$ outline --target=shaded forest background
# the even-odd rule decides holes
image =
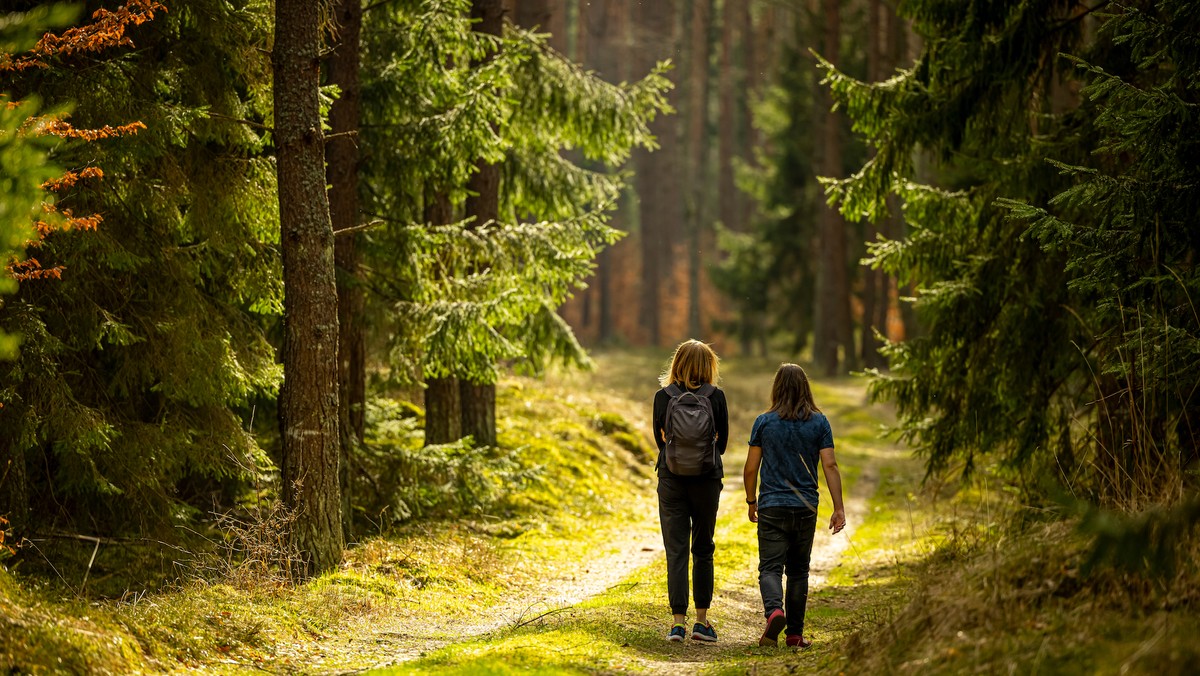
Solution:
[[[674,115],[657,119],[653,128],[661,149],[636,154],[632,167],[637,177],[624,194],[612,224],[629,235],[601,254],[594,278],[563,307],[563,314],[585,343],[668,346],[693,335],[711,340],[725,353],[766,354],[773,342],[795,353],[809,349],[827,374],[882,365],[877,335],[901,339],[912,318],[892,276],[859,264],[876,232],[902,237],[902,220],[886,219],[877,226],[862,219],[846,219],[826,204],[817,176],[845,176],[865,161],[866,146],[850,133],[848,119],[830,110],[832,102],[821,85],[815,52],[821,53],[861,80],[881,81],[912,61],[920,40],[887,2],[793,3],[704,0],[697,2],[532,2],[513,0],[517,23],[540,26],[556,49],[612,82],[620,81],[670,58]]]

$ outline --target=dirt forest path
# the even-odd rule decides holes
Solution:
[[[611,598],[626,589],[640,591],[642,604],[638,622],[650,627],[663,645],[620,664],[620,668],[659,674],[694,673],[755,646],[762,627],[761,603],[758,595],[754,525],[747,522],[741,473],[745,458],[745,443],[754,417],[766,406],[774,363],[730,364],[723,373],[722,385],[730,402],[731,438],[725,460],[726,471],[717,528],[717,589],[710,615],[721,639],[713,646],[690,641],[671,645],[662,640],[671,619],[665,607],[665,562],[652,485],[642,499],[640,517],[612,523],[588,545],[583,545],[561,566],[549,568],[479,615],[449,618],[433,632],[394,632],[385,627],[375,627],[370,640],[391,645],[387,659],[375,665],[400,671],[421,670],[421,659],[439,649],[465,642],[485,643],[493,637],[519,630],[552,631],[560,627],[557,618],[587,616],[603,597],[616,607],[638,605]],[[812,556],[810,594],[817,592],[853,544],[856,530],[879,483],[879,469],[871,454],[853,454],[839,456],[846,482],[847,528],[835,536],[828,533],[828,495],[822,486],[823,509]],[[658,365],[650,361],[641,363],[623,354],[620,364],[601,358],[599,374],[563,376],[573,381],[587,377],[591,386],[607,387],[630,400],[632,410],[637,410],[645,399],[646,414]],[[819,404],[829,413],[838,435],[839,415],[863,407],[862,383],[818,387]],[[868,414],[853,424],[874,428],[880,421]],[[628,374],[649,372],[649,386]],[[649,419],[632,421],[648,436]]]

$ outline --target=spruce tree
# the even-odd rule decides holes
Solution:
[[[623,184],[623,176],[584,168],[564,158],[560,151],[575,147],[586,160],[620,167],[634,146],[653,146],[647,123],[665,107],[666,82],[657,72],[640,81],[620,86],[608,84],[548,49],[543,38],[509,26],[500,46],[494,37],[471,31],[461,2],[390,2],[386,13],[371,17],[367,35],[368,71],[382,74],[365,86],[367,146],[402,149],[394,154],[372,153],[366,160],[372,211],[387,223],[371,234],[376,247],[371,286],[398,309],[392,353],[399,371],[427,379],[452,377],[493,385],[502,360],[536,371],[553,357],[586,364],[587,357],[555,310],[593,269],[595,255],[618,235],[605,223]],[[492,222],[463,225],[468,182],[480,157],[499,168],[497,218]],[[425,208],[444,194],[459,217],[448,225],[424,222]],[[482,57],[499,46],[495,58],[484,62]]]
[[[18,359],[0,364],[0,447],[26,462],[26,487],[34,528],[51,524],[111,534],[167,527],[197,514],[190,500],[207,507],[225,485],[235,485],[244,473],[230,455],[266,460],[242,420],[258,402],[271,400],[280,375],[263,329],[280,308],[273,171],[262,133],[270,106],[267,63],[260,50],[267,25],[263,15],[199,0],[140,21],[148,3],[134,0],[76,26],[79,31],[102,21],[126,21],[123,30],[99,32],[132,43],[96,51],[59,51],[42,59],[47,67],[22,70],[8,79],[15,97],[34,91],[48,107],[74,103],[66,124],[79,131],[142,123],[139,133],[94,140],[64,139],[55,145],[52,161],[66,169],[101,168],[104,177],[84,180],[56,193],[58,209],[101,218],[93,231],[74,229],[52,232],[35,252],[43,267],[61,267],[61,278],[25,282],[0,310],[0,327],[23,337]]]
[[[830,186],[846,213],[882,214],[892,192],[903,198],[909,237],[873,246],[875,263],[919,285],[916,307],[926,329],[921,336],[887,348],[894,375],[877,378],[873,391],[898,402],[905,434],[925,452],[931,473],[958,463],[969,472],[980,453],[995,453],[1014,466],[1042,468],[1107,503],[1131,508],[1178,493],[1178,469],[1195,449],[1195,361],[1194,265],[1197,241],[1189,221],[1196,212],[1196,142],[1186,133],[1196,105],[1197,19],[1186,3],[1145,1],[1111,6],[1102,16],[1074,3],[913,2],[903,7],[926,43],[913,67],[880,84],[861,83],[828,68],[832,91],[879,153],[849,180]],[[919,147],[934,153],[942,187],[917,185],[912,158]]]

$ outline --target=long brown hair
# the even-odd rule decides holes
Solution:
[[[798,365],[791,363],[785,363],[780,365],[775,375],[771,392],[771,406],[768,412],[775,412],[783,420],[808,420],[813,412],[820,412],[814,401],[810,383],[804,370]]]
[[[668,371],[659,378],[663,388],[673,383],[688,389],[695,389],[704,383],[716,385],[719,374],[718,357],[708,344],[693,339],[681,343],[675,350]]]

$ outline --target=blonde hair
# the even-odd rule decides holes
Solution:
[[[809,380],[803,368],[793,363],[785,363],[780,365],[774,378],[771,393],[771,407],[768,412],[776,412],[783,420],[808,420],[813,412],[820,412],[814,400]]]
[[[719,360],[716,354],[708,344],[693,339],[681,343],[675,350],[668,371],[660,377],[660,384],[664,387],[675,384],[688,389],[695,389],[704,383],[716,385],[719,375]]]

